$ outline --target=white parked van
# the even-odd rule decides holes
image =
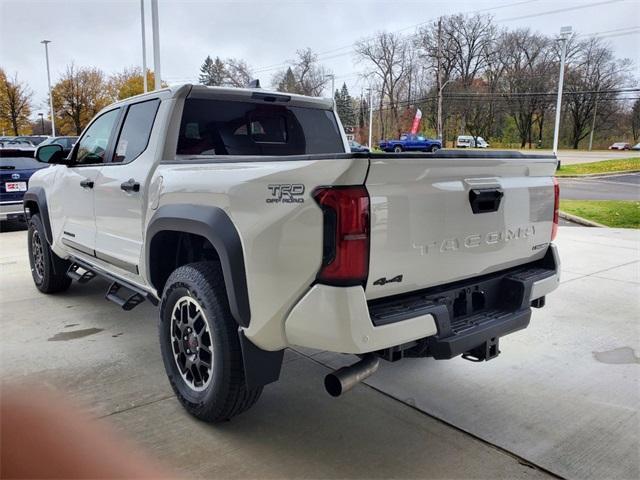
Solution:
[[[457,141],[456,146],[458,148],[487,148],[490,146],[488,142],[486,142],[483,138],[479,136],[474,140],[474,137],[469,135],[462,135],[457,137]]]

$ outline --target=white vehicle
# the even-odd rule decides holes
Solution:
[[[29,221],[28,244],[33,280],[43,294],[65,291],[73,278],[82,284],[99,275],[112,281],[105,297],[128,311],[144,300],[160,305],[160,344],[166,372],[177,396],[189,413],[208,421],[222,421],[253,406],[265,385],[278,379],[285,347],[294,345],[362,356],[361,362],[327,376],[324,384],[331,395],[339,395],[377,368],[380,359],[395,361],[405,357],[466,358],[481,362],[499,355],[498,338],[528,326],[532,307],[540,307],[559,281],[559,258],[554,244],[558,217],[558,187],[553,177],[556,157],[508,152],[447,152],[399,155],[351,153],[331,100],[264,91],[184,85],[133,97],[105,108],[87,127],[66,159],[57,144],[39,147],[35,158],[53,165],[34,174],[23,204]]]
[[[490,146],[481,136],[475,137],[468,135],[462,135],[457,137],[456,146],[458,148],[487,148]]]

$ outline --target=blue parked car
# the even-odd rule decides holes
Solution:
[[[34,156],[33,150],[5,148],[0,150],[0,221],[19,219],[24,219],[23,204],[23,200],[24,194],[28,188],[28,180],[35,171],[48,166],[45,164],[37,161]]]
[[[386,152],[394,152],[413,151],[434,152],[442,148],[442,144],[439,140],[429,139],[423,136],[407,133],[403,133],[398,140],[383,140],[379,142],[379,148]]]

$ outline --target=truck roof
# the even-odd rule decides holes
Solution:
[[[329,110],[333,110],[334,102],[333,98],[313,97],[258,88],[213,87],[197,84],[184,83],[170,85],[162,89],[148,92],[124,99],[111,105],[119,105],[139,101],[148,97],[157,97],[158,93],[165,92],[169,93],[169,98],[182,98],[188,96],[191,98],[223,98],[239,100],[247,100],[256,99],[256,95],[266,101],[278,104],[283,103],[288,105],[301,106]]]

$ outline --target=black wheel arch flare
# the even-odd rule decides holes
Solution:
[[[45,230],[45,235],[47,242],[51,245],[53,242],[53,238],[45,191],[43,187],[30,187],[24,195],[23,200],[23,207],[25,210],[25,217],[28,219],[29,215],[26,214],[26,210],[29,208],[30,214],[33,214],[33,209],[28,205],[35,203],[36,205]]]
[[[251,315],[249,301],[243,250],[239,234],[234,224],[225,211],[218,207],[188,204],[163,205],[158,209],[149,222],[145,242],[145,249],[147,278],[154,284],[153,266],[151,264],[152,243],[155,236],[162,232],[170,231],[194,234],[206,238],[216,250],[220,260],[231,313],[239,325],[245,328],[249,326]],[[158,290],[158,285],[152,285]],[[159,297],[162,292],[158,291]]]

